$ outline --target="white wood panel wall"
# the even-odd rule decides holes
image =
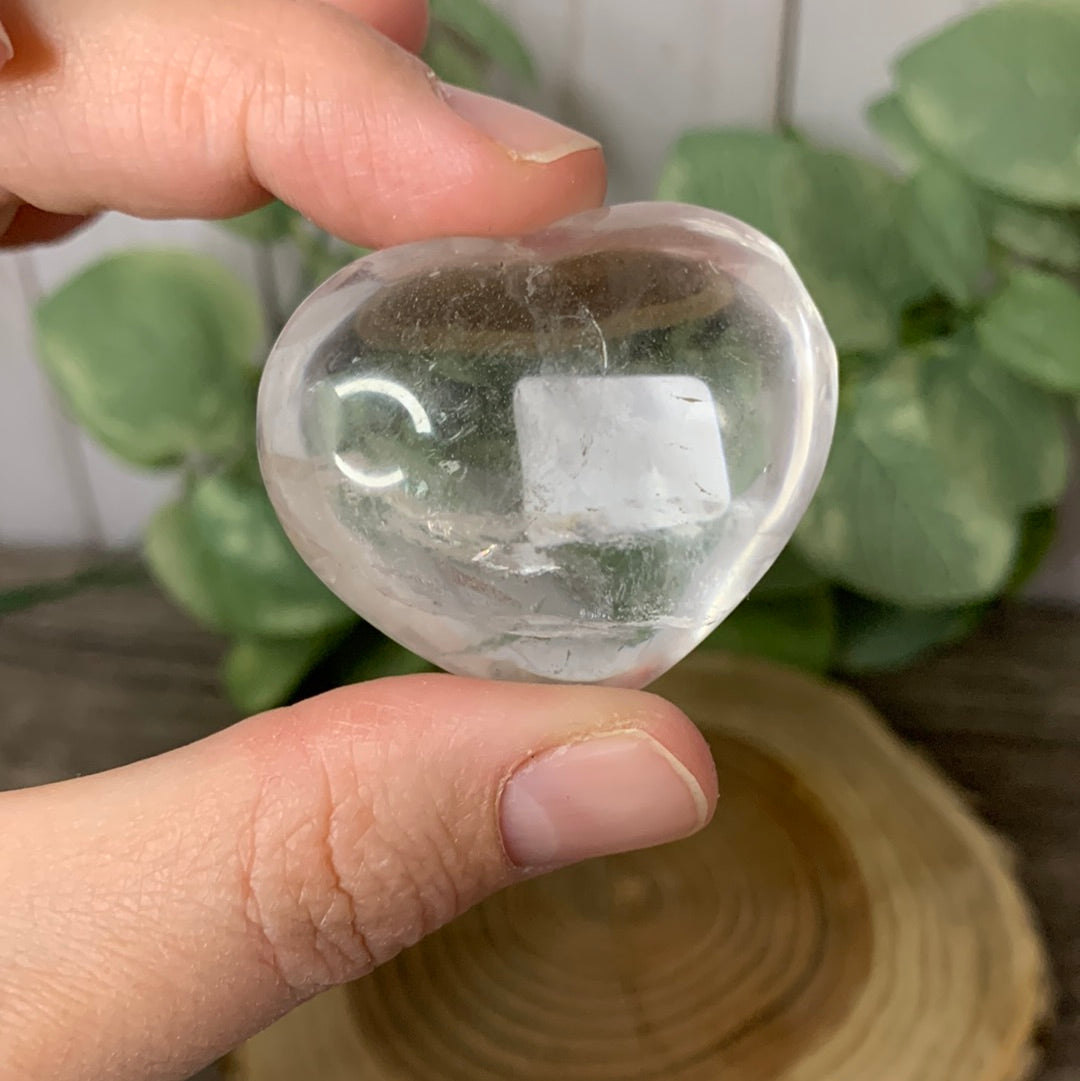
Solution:
[[[888,63],[905,45],[988,0],[623,0],[494,0],[516,22],[537,58],[541,79],[528,102],[602,138],[611,164],[611,201],[650,197],[667,148],[683,129],[694,126],[732,124],[765,128],[785,118],[824,142],[877,154],[878,149],[862,118],[865,104],[888,86]],[[147,517],[172,488],[172,478],[142,474],[110,459],[60,414],[32,358],[28,311],[37,296],[104,252],[137,244],[184,244],[213,253],[254,284],[256,272],[252,250],[214,227],[198,223],[142,223],[111,214],[84,234],[46,250],[0,256],[0,542],[55,544],[81,542],[115,546],[133,543]],[[1080,492],[1070,510],[1070,532],[1037,590],[1044,595],[1080,598]]]
[[[795,7],[795,55],[787,109],[794,124],[817,140],[876,155],[882,148],[864,121],[864,106],[888,90],[891,60],[911,44],[940,26],[980,7],[987,6],[993,0],[799,0]]]
[[[62,543],[94,535],[90,501],[82,499],[76,479],[80,462],[74,429],[56,410],[51,393],[32,360],[29,302],[22,261],[9,256],[0,258],[0,539],[23,540],[39,543]]]

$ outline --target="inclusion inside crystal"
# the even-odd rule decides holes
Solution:
[[[687,653],[742,599],[784,546],[820,478],[835,418],[836,357],[817,312],[783,253],[760,234],[721,214],[669,204],[637,204],[584,214],[522,241],[451,239],[404,246],[367,256],[319,288],[288,323],[268,362],[259,399],[260,455],[268,490],[287,532],[308,563],[345,602],[390,636],[449,671],[494,678],[645,685]]]

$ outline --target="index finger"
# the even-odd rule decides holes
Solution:
[[[15,56],[0,73],[6,93],[0,112],[0,185],[26,202],[54,213],[85,214],[107,207],[146,217],[225,217],[251,210],[273,193],[331,232],[359,245],[377,246],[454,233],[505,235],[524,232],[602,201],[606,181],[602,156],[594,140],[517,107],[438,84],[423,64],[349,13],[315,0],[194,0],[181,6],[161,0],[144,0],[136,9],[126,0],[28,0],[20,21],[7,20]],[[49,47],[35,58],[22,46],[36,35]]]

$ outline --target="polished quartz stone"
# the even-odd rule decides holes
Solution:
[[[644,686],[684,656],[740,602],[785,545],[820,479],[832,435],[836,406],[836,359],[822,320],[784,253],[763,235],[722,214],[676,204],[642,203],[589,212],[521,240],[441,239],[376,252],[334,276],[301,305],[270,354],[259,395],[259,441],[264,480],[284,527],[304,559],[338,596],[383,632],[450,672],[493,678]]]

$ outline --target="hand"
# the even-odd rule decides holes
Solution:
[[[382,246],[442,234],[515,234],[601,202],[605,184],[602,156],[595,141],[522,109],[486,97],[441,86],[407,49],[419,47],[427,29],[423,0],[174,0],[2,0],[0,66],[0,189],[7,191],[8,244],[44,239],[107,207],[146,217],[228,217],[256,208],[273,193],[328,230],[360,246]]]
[[[715,804],[715,777],[707,747],[685,716],[654,696],[617,690],[490,684],[439,675],[375,681],[247,720],[198,744],[124,769],[0,797],[0,1081],[138,1081],[183,1077],[324,987],[362,975],[495,889],[560,864],[680,837],[705,824]],[[95,0],[3,0],[0,60],[0,221],[10,245],[56,236],[104,207],[147,216],[227,216],[250,210],[275,193],[330,231],[360,245],[383,245],[444,233],[517,233],[600,202],[605,184],[602,157],[593,141],[520,109],[439,86],[406,50],[420,44],[426,19],[419,0]]]

